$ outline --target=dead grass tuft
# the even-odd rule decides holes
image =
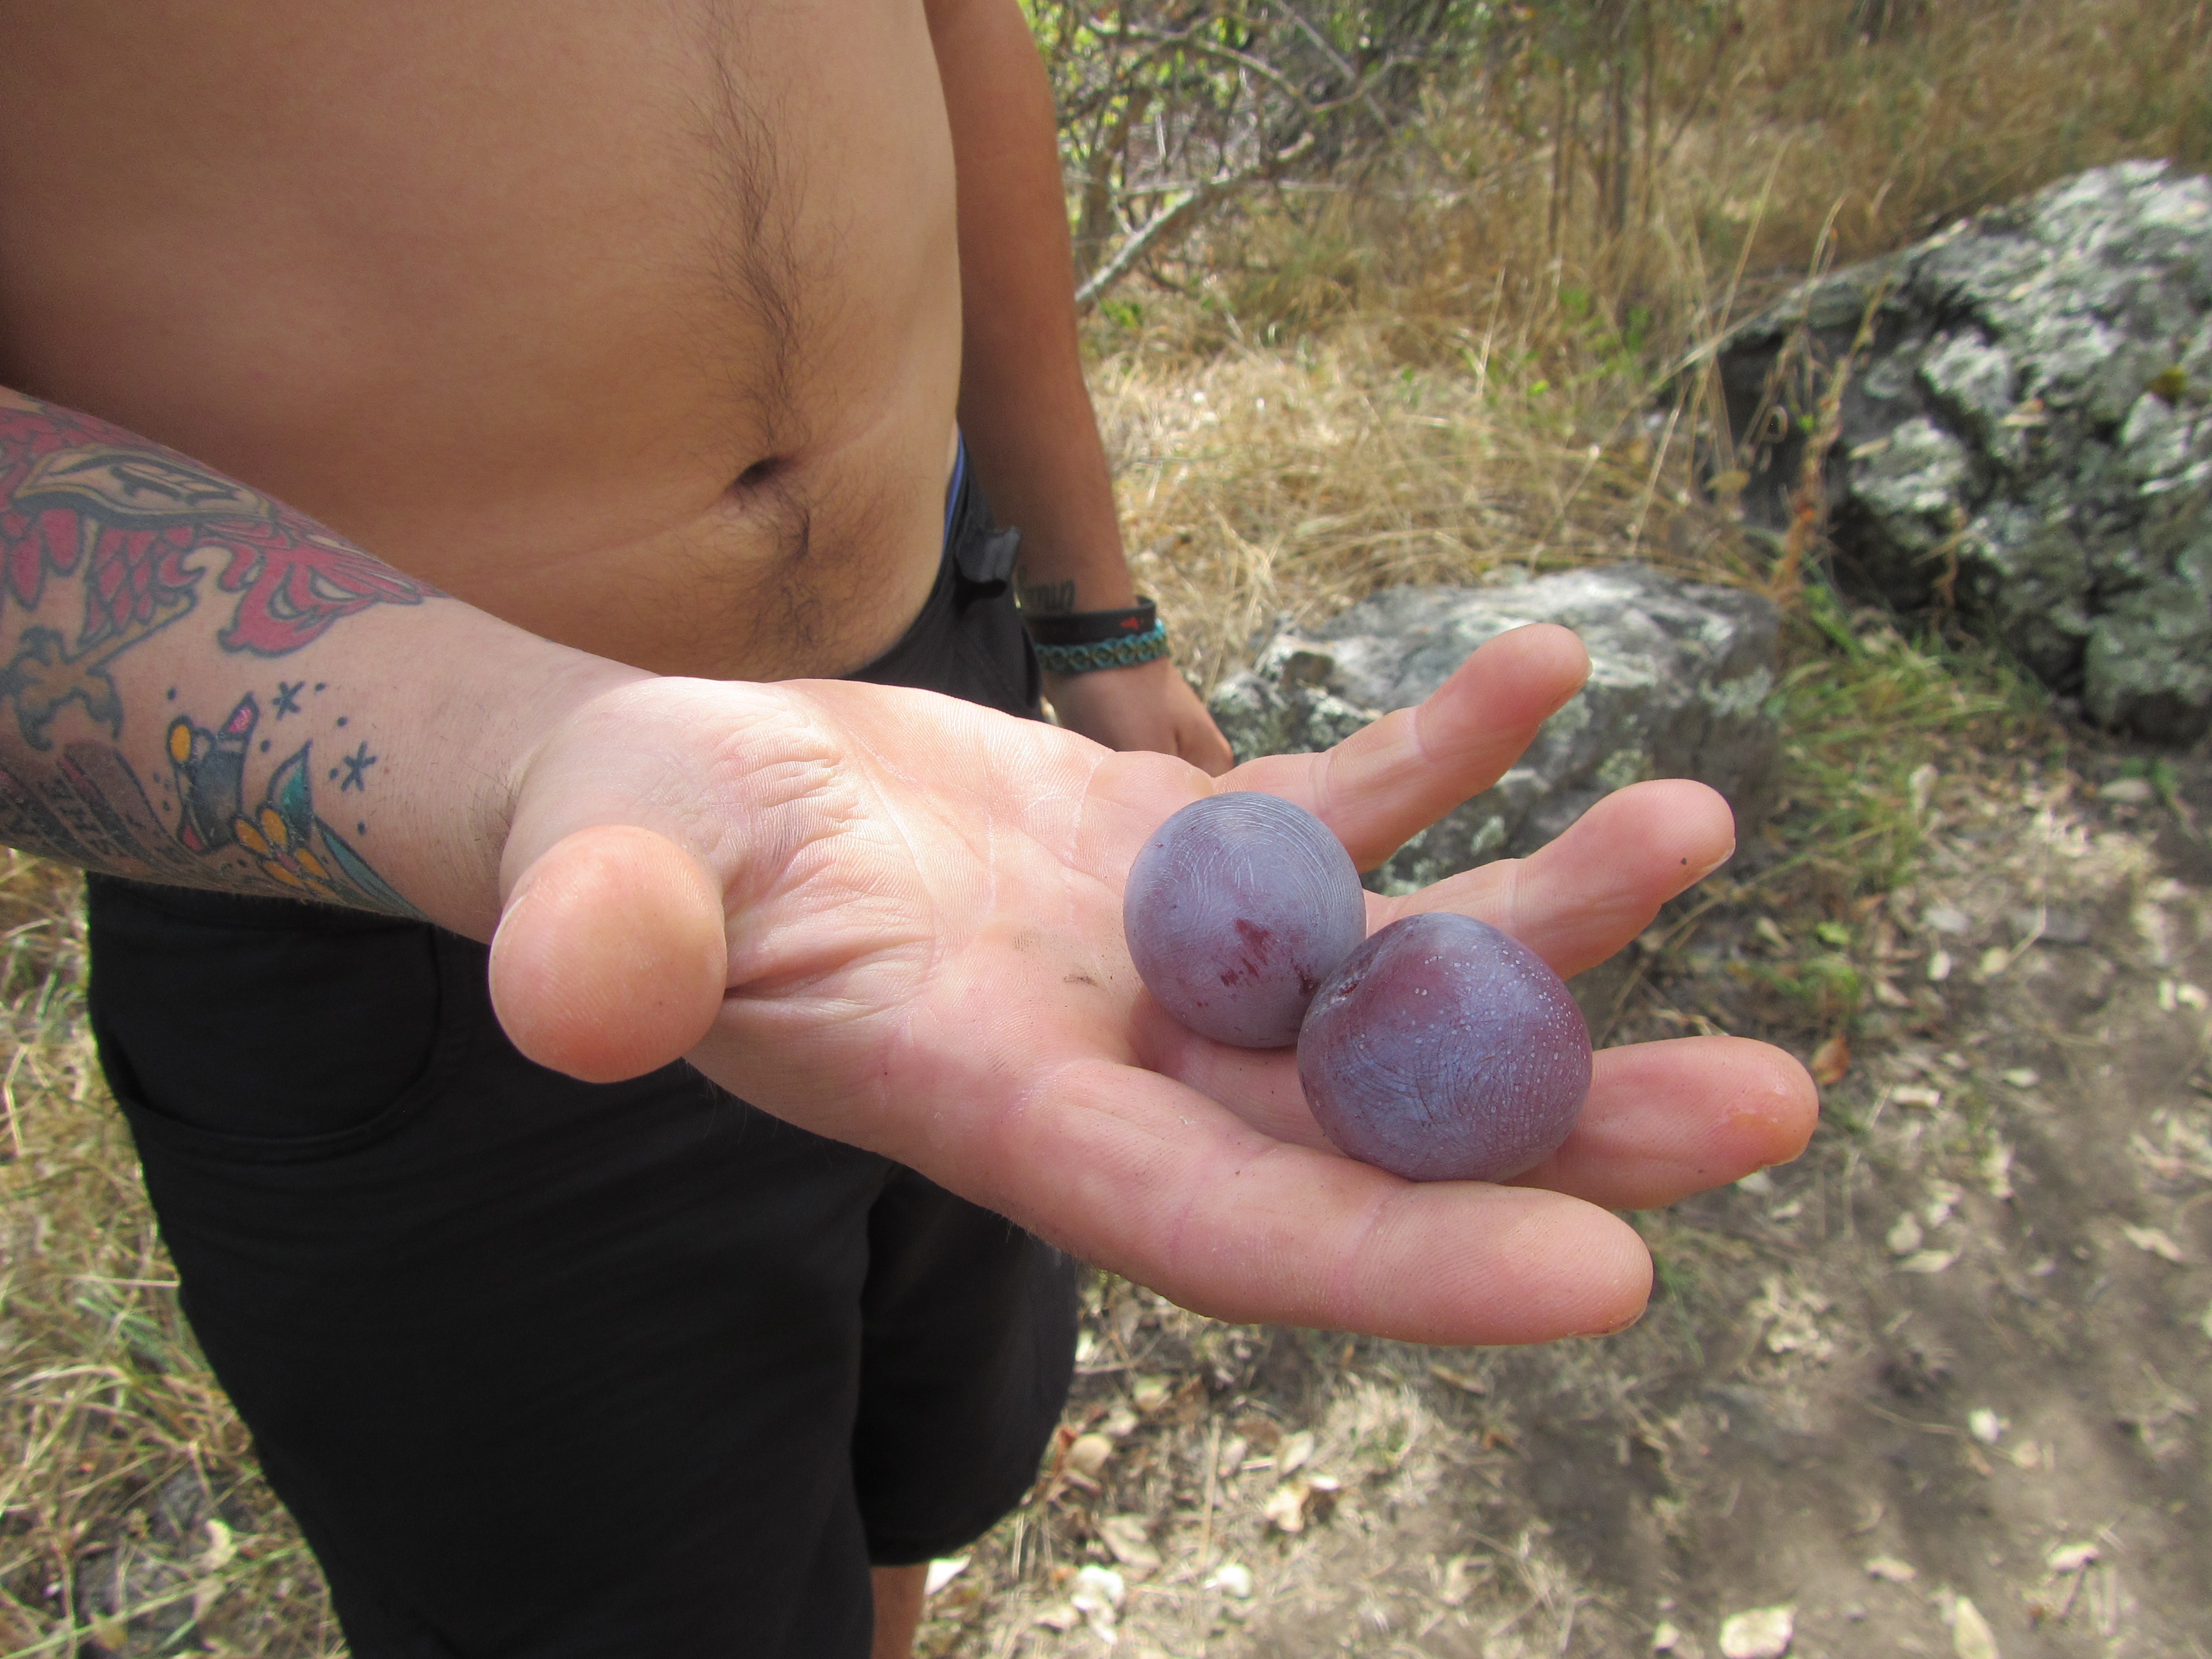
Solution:
[[[1203,362],[1176,362],[1130,350],[1102,363],[1093,389],[1119,476],[1125,528],[1140,588],[1158,595],[1176,629],[1179,660],[1206,685],[1241,662],[1281,617],[1315,620],[1383,586],[1510,580],[1579,562],[1638,557],[1720,580],[1744,580],[1753,562],[1736,530],[1689,494],[1689,448],[1677,419],[1619,405],[1603,413],[1545,385],[1493,381],[1485,367],[1501,348],[1494,337],[1469,337],[1457,362],[1420,367],[1399,361],[1379,331],[1349,327],[1285,350],[1235,349]]]
[[[95,1652],[149,1654],[169,1648],[194,1621],[208,1651],[272,1659],[307,1659],[339,1650],[319,1575],[286,1516],[256,1474],[247,1438],[194,1345],[177,1304],[173,1276],[145,1201],[127,1132],[107,1098],[82,1009],[85,955],[77,877],[22,854],[7,853],[0,867],[0,992],[9,1041],[0,1098],[8,1119],[0,1147],[0,1650],[12,1659]]]

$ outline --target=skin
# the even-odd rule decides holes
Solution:
[[[1796,1155],[1816,1113],[1804,1071],[1763,1045],[1705,1037],[1602,1054],[1583,1124],[1557,1157],[1515,1187],[1410,1186],[1332,1154],[1304,1109],[1289,1056],[1224,1049],[1179,1029],[1144,996],[1120,941],[1120,887],[1134,852],[1168,813],[1213,787],[1264,788],[1315,810],[1365,866],[1503,772],[1588,671],[1571,634],[1531,627],[1490,643],[1420,708],[1392,714],[1330,752],[1240,767],[1170,663],[1053,682],[1060,728],[842,679],[901,636],[935,575],[956,422],[1000,518],[1024,529],[1021,588],[1046,607],[1112,609],[1133,597],[1076,348],[1066,226],[1044,75],[1012,0],[819,0],[811,4],[492,0],[352,8],[80,0],[11,10],[0,61],[0,811],[15,842],[100,870],[411,913],[492,944],[495,1001],[526,1054],[588,1079],[630,1076],[681,1055],[765,1110],[895,1158],[1091,1260],[1210,1314],[1454,1343],[1528,1341],[1620,1328],[1644,1306],[1650,1262],[1615,1208],[1655,1206]],[[1733,848],[1726,806],[1698,785],[1656,781],[1611,795],[1545,852],[1372,907],[1372,920],[1444,907],[1494,921],[1569,975],[1619,949]],[[904,1646],[920,1597],[909,1577],[884,1582],[879,1654]]]
[[[533,1057],[579,1073],[617,1075],[683,1051],[744,1097],[908,1164],[1073,1250],[1218,1318],[1310,1324],[1445,1344],[1528,1341],[1615,1330],[1638,1316],[1650,1286],[1648,1255],[1610,1207],[1649,1207],[1796,1154],[1812,1128],[1815,1099],[1801,1067],[1768,1047],[1720,1037],[1646,1045],[1608,1056],[1568,1146],[1520,1186],[1411,1185],[1332,1154],[1304,1105],[1291,1053],[1234,1050],[1185,1031],[1142,993],[1118,933],[1121,879],[1148,833],[1172,811],[1209,789],[1263,787],[1312,809],[1370,866],[1442,809],[1492,782],[1587,673],[1587,656],[1565,629],[1534,626],[1492,641],[1421,708],[1389,717],[1324,755],[1270,758],[1213,779],[1166,756],[1110,752],[1060,731],[1006,722],[935,698],[817,682],[747,690],[763,702],[739,714],[726,688],[645,681],[608,694],[593,718],[625,724],[670,708],[665,729],[709,734],[743,720],[742,740],[689,739],[689,798],[666,799],[647,826],[715,872],[728,988],[708,1029],[695,1035],[660,1012],[679,999],[559,942],[612,915],[666,916],[672,943],[715,922],[711,908],[641,907],[634,878],[611,884],[606,840],[633,834],[648,776],[613,774],[586,723],[541,750],[506,848],[514,892],[493,948],[493,992],[510,1034]],[[1452,908],[1504,927],[1568,975],[1616,951],[1733,849],[1727,807],[1702,785],[1662,781],[1616,793],[1534,858],[1493,864],[1403,899],[1370,901],[1373,926],[1417,909]],[[931,766],[917,772],[906,735],[932,723]]]
[[[914,1638],[922,1612],[927,1577],[927,1563],[904,1567],[872,1569],[872,1576],[875,1614],[875,1629],[870,1659],[902,1659],[912,1651]]]

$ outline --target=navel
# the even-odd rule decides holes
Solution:
[[[743,496],[757,493],[781,477],[792,465],[792,457],[772,455],[760,459],[745,467],[729,487],[730,495]]]

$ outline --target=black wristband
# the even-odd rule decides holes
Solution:
[[[1034,643],[1040,647],[1076,647],[1109,643],[1151,634],[1157,623],[1155,601],[1141,597],[1136,605],[1124,609],[1056,615],[1026,616],[1023,619]]]

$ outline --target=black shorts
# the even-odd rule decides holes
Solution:
[[[1062,1405],[1073,1362],[1071,1264],[1011,1224],[887,1161],[772,1120],[678,1065],[622,1085],[587,1085],[532,1065],[504,1040],[487,1000],[484,946],[420,924],[276,901],[92,879],[92,1022],[113,1090],[128,1116],[191,1323],[325,1571],[356,1659],[860,1659],[872,1627],[867,1566],[919,1562],[971,1540],[1021,1498]],[[860,678],[945,690],[1019,714],[1036,710],[1036,672],[1006,588],[1010,550],[971,488],[958,490],[939,585],[908,637]]]

